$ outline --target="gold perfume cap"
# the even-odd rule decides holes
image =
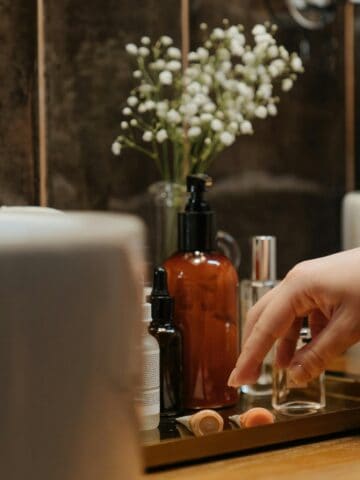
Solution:
[[[276,237],[272,236],[254,236],[252,239],[252,280],[265,282],[270,281],[276,281]]]

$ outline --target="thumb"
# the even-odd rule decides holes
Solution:
[[[330,362],[341,354],[349,347],[359,340],[359,332],[356,328],[356,320],[343,313],[340,308],[330,322],[315,339],[295,353],[289,367],[289,375],[292,381],[299,384],[307,382],[317,377],[323,372]],[[354,336],[354,327],[357,331]]]

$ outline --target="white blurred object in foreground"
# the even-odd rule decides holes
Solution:
[[[144,233],[142,223],[134,217],[105,214],[60,214],[48,215],[0,209],[0,438],[0,478],[12,480],[134,480],[139,472],[139,454],[136,435],[136,422],[133,404],[133,393],[139,370],[135,347],[140,335]]]

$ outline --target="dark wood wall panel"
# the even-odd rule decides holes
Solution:
[[[148,35],[153,39],[167,32],[180,43],[179,0],[170,2],[154,0],[90,0],[86,2],[79,0],[48,0],[46,4],[46,13],[48,104],[48,157],[50,173],[50,205],[61,208],[93,208],[100,209],[113,208],[133,194],[144,190],[145,186],[156,176],[153,164],[128,152],[125,157],[114,157],[110,150],[111,143],[119,131],[121,108],[131,87],[129,58],[124,49],[127,42],[139,42],[141,35]]]
[[[36,201],[35,182],[35,159],[37,136],[37,131],[35,118],[36,110],[36,90],[37,86],[36,65],[36,0],[0,0],[0,165],[0,203],[20,205],[32,204]]]

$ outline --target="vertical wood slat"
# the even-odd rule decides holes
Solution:
[[[47,156],[46,133],[46,94],[45,49],[45,28],[44,24],[45,20],[44,9],[44,0],[37,0],[37,21],[38,33],[37,37],[38,57],[38,126],[39,131],[38,135],[39,139],[39,146],[38,150],[39,154],[39,201],[41,206],[48,206],[48,175]]]
[[[181,33],[182,55],[182,59],[183,71],[188,67],[188,56],[190,49],[190,19],[189,4],[189,0],[181,0]],[[189,144],[187,134],[187,129],[185,124],[184,127],[185,131],[184,146],[183,172],[185,177],[189,173],[190,169]]]
[[[36,0],[0,0],[0,35],[1,39],[0,56],[0,157],[0,204],[9,205],[23,205],[34,204],[36,200],[36,180],[35,176],[37,148],[36,104],[37,92],[36,61]]]
[[[344,38],[345,90],[345,167],[346,189],[348,191],[354,190],[355,186],[355,34],[354,5],[348,1],[345,6],[344,15]]]

